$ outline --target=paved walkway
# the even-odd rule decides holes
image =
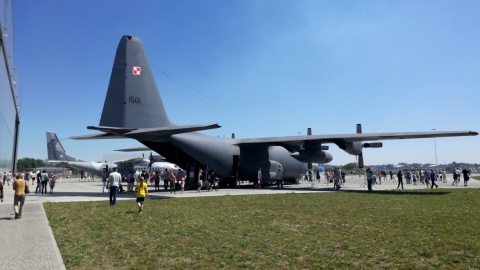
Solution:
[[[13,199],[4,201],[0,206],[0,269],[6,270],[7,269],[65,269],[62,258],[56,243],[45,212],[41,203],[31,203],[27,202],[24,206],[21,220],[14,220]],[[7,192],[6,196],[13,197],[13,189],[12,192]]]
[[[70,179],[64,179],[56,185],[54,193],[46,195],[36,194],[27,195],[22,218],[18,220],[14,219],[12,186],[5,186],[5,200],[0,205],[0,269],[40,269],[44,270],[57,269],[65,269],[63,262],[43,207],[43,202],[91,201],[108,200],[108,192],[102,193],[102,187],[101,182],[79,182],[77,177]],[[274,187],[259,189],[253,189],[251,184],[244,183],[238,189],[220,189],[216,191],[198,193],[194,190],[174,194],[164,191],[154,191],[153,187],[149,187],[149,198],[181,198],[209,196],[240,195],[267,194],[292,193],[308,193],[331,192],[333,187],[331,183],[327,185],[323,179],[320,183],[315,183],[312,187],[312,183],[302,180],[299,185],[285,185],[285,189],[278,189]],[[363,177],[353,176],[347,176],[346,185],[340,190],[366,190]],[[385,181],[380,185],[375,185],[373,190],[385,190],[396,189],[398,183]],[[447,183],[436,182],[440,188],[465,188],[462,180],[459,186],[452,187],[451,182],[451,175]],[[425,185],[404,185],[405,190],[426,189]],[[467,188],[480,188],[480,181],[471,179]],[[123,193],[118,196],[120,200],[133,199],[133,195],[129,193]],[[34,194],[35,186],[31,186],[30,190]]]

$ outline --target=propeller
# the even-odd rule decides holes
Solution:
[[[308,128],[307,131],[307,136],[311,136],[312,135],[312,131],[311,128]],[[307,164],[309,170],[313,169],[312,168],[312,162],[308,162],[308,166]]]
[[[380,148],[384,145],[380,142],[377,142],[373,143],[363,143],[362,148]],[[361,151],[359,155],[358,153],[358,164],[359,168],[364,168],[364,162],[363,155],[363,151]],[[361,124],[357,124],[356,129],[357,134],[361,134],[362,132],[362,128]]]
[[[364,168],[364,164],[363,153],[360,153],[358,156],[358,166],[360,169]]]
[[[359,155],[357,157],[358,163],[358,167],[361,168],[359,169],[364,168],[364,162],[363,155],[363,151],[361,151]],[[356,132],[357,134],[361,134],[362,132],[362,128],[361,124],[357,124],[356,127]]]
[[[149,160],[148,170],[150,173],[151,167],[153,165],[154,161],[153,155],[151,151],[150,153]]]

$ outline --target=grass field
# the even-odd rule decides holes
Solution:
[[[341,192],[317,194],[297,194],[213,197],[154,200],[147,200],[144,213],[139,215],[134,201],[119,201],[116,207],[110,207],[107,202],[45,203],[45,208],[58,245],[67,269],[307,269],[322,269],[326,268],[351,269],[480,269],[480,236],[478,232],[480,217],[480,189],[442,189],[438,190],[404,191],[383,191],[370,194],[363,192]]]

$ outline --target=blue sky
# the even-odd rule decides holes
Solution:
[[[311,127],[314,134],[337,134],[354,133],[356,123],[362,123],[364,132],[396,132],[440,130],[479,130],[480,102],[480,1],[282,1],[278,0],[186,1],[40,1],[28,0],[13,2],[15,62],[21,78],[21,128],[19,157],[47,158],[45,131],[55,131],[69,155],[88,160],[101,160],[106,155],[116,154],[115,149],[141,146],[134,140],[73,141],[67,137],[95,133],[85,128],[99,123],[117,44],[123,34],[132,34],[142,40],[170,119],[179,124],[219,123],[222,128],[205,132],[212,135],[229,137],[233,133],[240,138],[306,134],[306,128]],[[383,149],[364,149],[365,164],[386,164],[402,162],[435,163],[434,139],[383,141]],[[435,139],[438,163],[459,162],[479,163],[480,136]],[[332,144],[333,164],[345,164],[357,160]]]

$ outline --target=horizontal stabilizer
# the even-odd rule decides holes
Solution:
[[[64,160],[47,160],[46,163],[56,164],[63,163],[67,163],[70,161]]]
[[[177,134],[192,132],[211,129],[220,128],[221,126],[216,123],[214,124],[196,125],[174,126],[169,126],[152,128],[130,129],[113,127],[99,126],[90,126],[86,128],[106,132],[101,134],[88,135],[76,136],[70,137],[70,139],[80,140],[99,139],[107,139],[126,138],[130,138],[140,140],[151,140],[149,141],[161,140],[166,137]]]
[[[150,151],[151,149],[147,147],[139,147],[135,148],[127,148],[114,150],[114,151],[125,152],[133,152],[146,151]]]
[[[137,129],[118,127],[100,126],[88,126],[87,129],[97,130],[100,131],[111,134],[120,135],[136,130]]]
[[[149,128],[145,128],[134,130],[123,135],[127,137],[138,139],[153,138],[169,136],[176,134],[186,133],[204,130],[213,129],[222,127],[216,123],[215,124],[199,125],[172,126],[168,127]]]
[[[118,135],[106,133],[103,133],[99,134],[93,134],[89,135],[73,136],[69,137],[69,139],[79,140],[83,140],[102,139],[124,139],[125,137],[121,135]]]

